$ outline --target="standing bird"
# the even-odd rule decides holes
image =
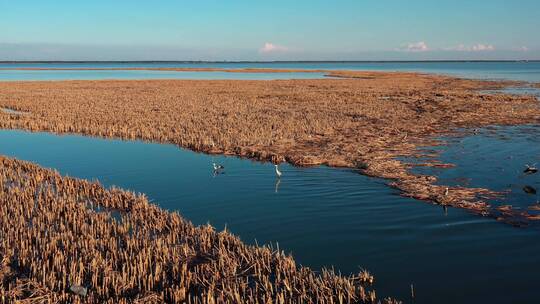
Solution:
[[[280,178],[282,175],[282,173],[279,169],[277,163],[275,166],[275,171],[278,178]]]
[[[213,167],[214,171],[219,171],[224,169],[224,166],[220,164],[213,163]]]
[[[447,186],[445,189],[444,195],[447,196],[449,193],[449,189]]]
[[[533,174],[538,172],[538,170],[535,166],[536,164],[532,166],[531,166],[527,164],[525,170],[523,172],[526,174]]]

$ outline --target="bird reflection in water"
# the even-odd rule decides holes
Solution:
[[[280,184],[281,183],[281,179],[279,177],[277,180],[276,178],[275,187],[275,193],[278,193]]]

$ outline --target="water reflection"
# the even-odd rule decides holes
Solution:
[[[273,192],[278,193],[280,182],[281,184],[281,180],[279,177],[277,180],[276,178],[275,187],[275,191]]]
[[[523,187],[523,191],[528,194],[535,195],[537,194],[536,188],[535,188],[531,186],[527,185]]]

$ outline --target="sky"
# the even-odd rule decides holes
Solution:
[[[269,1],[237,0],[159,0],[155,1],[115,0],[70,1],[66,0],[0,0],[0,61],[13,60],[258,60],[455,60],[540,59],[540,0],[535,0],[334,0],[273,0]]]

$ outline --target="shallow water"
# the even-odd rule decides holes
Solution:
[[[540,165],[540,126],[530,125],[528,126],[502,127],[492,127],[479,130],[477,134],[461,137],[445,138],[449,145],[432,148],[440,153],[438,159],[443,162],[455,164],[454,168],[445,169],[424,167],[418,167],[414,171],[439,177],[438,184],[454,186],[479,187],[507,193],[507,195],[491,202],[495,205],[504,205],[508,204],[525,209],[540,203],[540,174],[524,174],[525,165]]]
[[[124,68],[143,67],[158,68],[162,67],[167,68],[268,68],[346,70],[401,71],[410,71],[440,74],[469,78],[492,79],[504,79],[533,82],[540,82],[540,61],[522,62],[518,61],[494,62],[459,62],[448,62],[140,62],[58,63],[0,63],[0,68],[16,68],[25,67],[32,68]],[[182,72],[184,73],[161,71],[87,71],[83,72],[65,71],[23,71],[5,70],[0,72],[0,80],[27,80],[78,79],[99,79],[120,78],[124,79],[145,78],[179,78],[216,79],[274,79],[303,78],[322,78],[322,74],[300,73],[279,75],[279,74],[232,73],[200,72]]]
[[[23,112],[7,108],[0,107],[0,111],[1,111],[8,114],[21,115],[28,114],[25,112]]]
[[[511,87],[502,89],[494,90],[486,90],[483,92],[490,94],[494,94],[501,93],[505,94],[522,95],[527,95],[536,96],[540,101],[540,88],[536,88],[528,86],[524,86],[522,87]]]
[[[199,80],[208,79],[218,80],[220,79],[243,80],[263,80],[286,79],[317,79],[324,78],[324,73],[309,73],[304,72],[292,73],[243,73],[237,72],[233,73],[227,72],[186,72],[164,71],[140,70],[0,70],[0,81],[16,81],[39,80],[88,80],[111,79],[195,79]]]
[[[90,138],[80,136],[0,130],[0,154],[36,162],[43,166],[58,169],[62,174],[89,179],[97,179],[106,185],[115,185],[147,194],[155,203],[168,210],[177,210],[196,224],[210,223],[220,229],[225,226],[248,243],[279,242],[280,248],[292,253],[301,264],[316,268],[333,265],[343,273],[357,272],[361,266],[375,273],[377,294],[394,296],[409,302],[410,284],[414,284],[416,303],[463,303],[467,302],[516,303],[531,303],[537,297],[536,286],[540,278],[540,266],[537,256],[540,251],[539,228],[519,229],[452,208],[446,214],[440,207],[398,196],[396,191],[386,186],[385,181],[360,175],[354,171],[322,167],[305,169],[282,165],[283,176],[280,182],[276,179],[272,165],[231,157],[203,155],[180,149],[172,145]],[[496,141],[489,151],[514,149],[512,141]],[[517,145],[521,158],[538,156],[535,151]],[[225,174],[213,175],[211,165],[214,161],[225,166]],[[490,136],[484,141],[476,141],[480,145],[490,144]],[[487,167],[485,172],[477,171],[478,176],[491,173]]]

